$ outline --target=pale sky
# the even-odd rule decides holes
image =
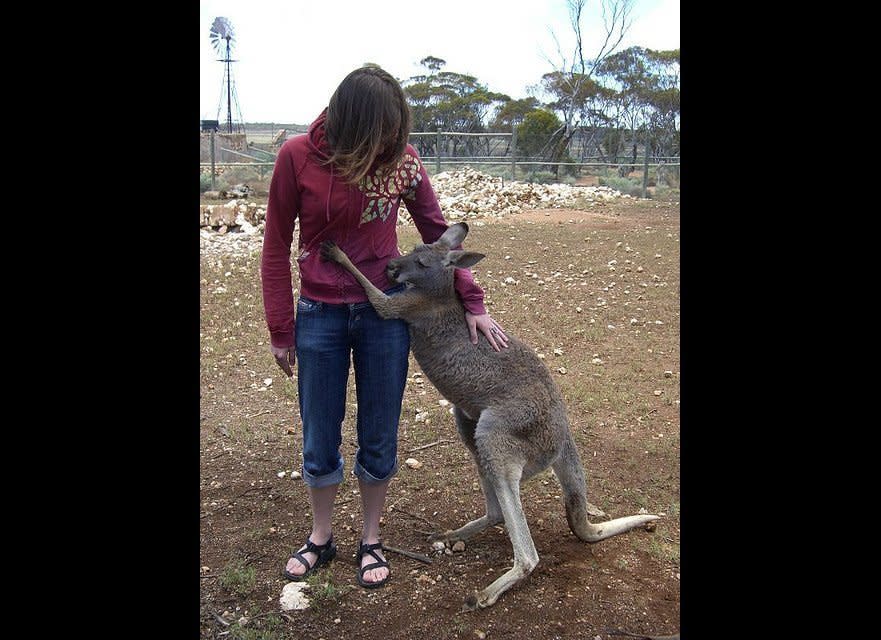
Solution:
[[[226,103],[220,99],[225,66],[212,47],[209,32],[216,17],[225,16],[233,26],[234,38],[232,73],[243,121],[309,124],[326,105],[338,84],[348,73],[366,62],[376,63],[401,81],[425,72],[418,61],[430,55],[447,61],[442,70],[475,76],[489,90],[506,94],[515,99],[526,98],[528,87],[539,83],[542,75],[563,64],[551,32],[555,33],[567,61],[571,60],[573,38],[565,0],[446,0],[429,4],[402,0],[200,0],[199,38],[200,46],[200,119],[226,119]],[[657,50],[680,48],[680,0],[635,0],[631,15],[632,26],[618,50],[635,45]],[[589,0],[583,23],[586,59],[601,45],[600,0]]]

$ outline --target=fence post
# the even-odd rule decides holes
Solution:
[[[512,128],[511,153],[511,163],[512,181],[516,181],[516,158],[517,136],[517,129],[516,124],[512,124]]]
[[[649,151],[650,145],[649,132],[647,127],[646,133],[643,169],[642,197],[644,200],[647,196],[648,170]]]
[[[210,132],[210,143],[211,165],[211,186],[212,190],[215,190],[215,146],[214,131],[213,128]]]
[[[440,155],[441,149],[441,128],[437,126],[436,135],[436,173],[440,173],[441,169]]]

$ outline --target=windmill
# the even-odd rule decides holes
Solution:
[[[244,133],[243,123],[231,71],[231,63],[236,61],[231,59],[234,38],[234,33],[230,21],[225,17],[217,17],[212,24],[210,31],[210,37],[212,45],[220,57],[218,61],[225,63],[225,68],[221,90],[221,97],[218,106],[218,115],[216,119],[220,120],[220,113],[225,99],[227,107],[226,114],[226,133]],[[239,115],[234,124],[233,117],[233,110]]]

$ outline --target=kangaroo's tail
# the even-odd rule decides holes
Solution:
[[[619,518],[595,524],[590,523],[588,519],[588,506],[586,484],[582,462],[571,436],[564,445],[561,454],[551,467],[561,485],[568,524],[572,532],[580,539],[586,542],[596,542],[627,531],[658,519],[657,515],[638,515]]]

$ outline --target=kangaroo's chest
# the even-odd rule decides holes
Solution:
[[[411,326],[411,348],[416,361],[433,386],[449,401],[462,409],[469,415],[476,417],[484,408],[484,400],[495,385],[495,376],[491,370],[492,365],[482,347],[470,343],[467,326],[462,322],[461,333],[445,329],[433,332]]]

